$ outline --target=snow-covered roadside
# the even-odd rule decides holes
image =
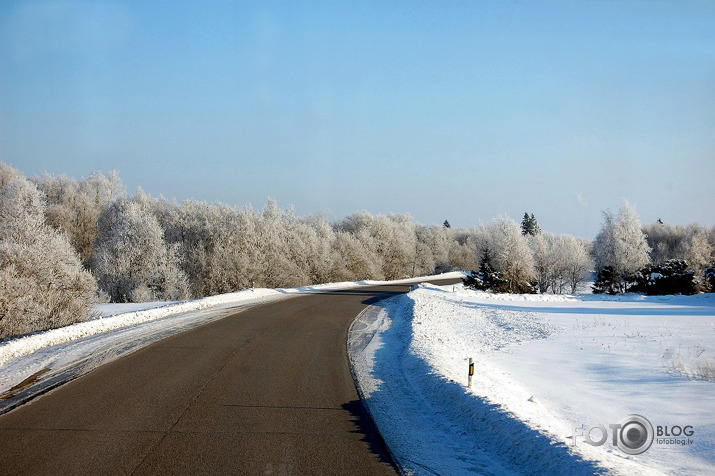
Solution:
[[[39,332],[16,338],[7,339],[0,343],[0,369],[4,367],[10,360],[30,354],[42,349],[91,336],[141,324],[170,316],[222,306],[238,305],[258,301],[284,296],[276,290],[256,289],[178,303],[110,304],[97,305],[97,311],[103,316],[100,318],[46,331]],[[2,381],[0,376],[0,390],[2,387]]]
[[[602,470],[617,474],[647,474],[670,473],[711,474],[715,465],[714,382],[687,378],[711,362],[714,347],[715,295],[652,298],[640,296],[608,297],[587,295],[572,297],[534,295],[514,296],[494,295],[463,290],[460,286],[439,287],[423,286],[409,294],[380,303],[353,325],[351,360],[364,398],[388,446],[404,471],[417,474],[460,474],[471,472],[498,474],[521,473],[589,474]],[[609,441],[602,446],[587,445],[579,435],[574,446],[574,428],[614,424],[629,414],[642,414],[656,427],[693,426],[692,444],[666,444],[657,438],[649,451],[629,457]],[[466,388],[468,356],[476,360],[476,373],[471,390]],[[600,430],[594,429],[591,436],[596,440]]]
[[[90,321],[10,339],[0,342],[0,414],[36,394],[89,371],[102,364],[134,351],[157,340],[221,318],[243,308],[259,305],[271,301],[309,293],[315,293],[380,284],[409,284],[424,278],[388,282],[368,281],[339,283],[284,289],[253,289],[177,303],[103,304],[97,307],[97,314],[102,317]],[[440,278],[461,277],[461,272],[436,276]],[[23,398],[22,392],[28,393],[28,385],[33,385],[32,394]]]

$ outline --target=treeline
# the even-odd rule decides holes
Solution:
[[[437,226],[426,227],[415,222],[407,215],[374,216],[362,211],[333,224],[323,216],[296,217],[290,209],[282,210],[270,199],[261,211],[192,201],[178,203],[161,198],[151,198],[141,191],[129,197],[118,175],[95,173],[83,180],[46,175],[29,179],[9,166],[0,163],[0,338],[85,320],[95,301],[130,302],[185,299],[222,293],[250,287],[291,287],[328,282],[372,279],[389,280],[476,265],[473,236],[469,231]]]
[[[567,236],[555,236],[541,231],[533,215],[525,214],[521,226],[521,232],[528,240],[518,240],[516,224],[507,219],[499,219],[489,226],[491,240],[483,241],[479,269],[471,272],[465,279],[465,284],[472,288],[496,292],[517,293],[545,292],[562,293],[565,289],[573,294],[593,268],[597,273],[592,289],[594,293],[617,294],[627,292],[637,292],[649,294],[694,294],[698,292],[712,292],[715,288],[715,228],[709,230],[695,223],[686,227],[669,225],[659,221],[643,227],[633,207],[625,200],[617,215],[609,210],[605,211],[603,225],[592,244]]]
[[[533,215],[526,214],[520,226],[508,217],[499,217],[487,226],[481,226],[474,230],[475,254],[479,259],[479,268],[474,268],[465,281],[466,285],[477,289],[503,293],[554,293],[575,292],[579,285],[588,278],[593,267],[590,242],[567,235],[560,236],[541,231]]]
[[[707,229],[695,223],[687,227],[667,225],[660,220],[643,228],[633,207],[625,201],[617,215],[610,211],[604,212],[604,223],[594,242],[594,253],[596,269],[598,274],[592,290],[597,293],[643,292],[649,294],[693,294],[697,292],[712,292],[715,287],[715,228]]]
[[[87,319],[94,301],[135,302],[158,300],[177,300],[218,294],[251,287],[292,287],[329,282],[397,279],[458,269],[471,270],[477,286],[497,292],[574,292],[595,267],[600,271],[610,266],[622,276],[631,276],[633,266],[677,258],[701,265],[713,261],[714,232],[695,225],[686,228],[657,224],[643,228],[626,220],[639,240],[649,238],[642,247],[646,260],[634,259],[632,250],[615,251],[628,234],[616,226],[620,218],[607,213],[604,228],[613,224],[614,237],[606,239],[603,231],[593,243],[566,235],[558,236],[541,230],[534,215],[525,214],[521,225],[506,217],[469,229],[417,224],[409,215],[375,216],[363,211],[333,223],[322,216],[296,217],[291,209],[281,209],[270,199],[261,211],[193,201],[178,202],[148,196],[140,190],[130,197],[117,174],[95,173],[83,180],[47,175],[28,179],[9,166],[0,163],[0,338],[51,328]],[[627,255],[628,267],[611,257]],[[701,289],[708,282],[703,267]]]

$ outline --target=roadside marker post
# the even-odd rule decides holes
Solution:
[[[469,358],[469,363],[468,382],[468,387],[471,388],[472,386],[472,380],[474,373],[474,367],[473,358]]]

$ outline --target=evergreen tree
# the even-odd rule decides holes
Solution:
[[[485,247],[480,266],[478,271],[471,271],[463,280],[464,286],[478,290],[491,291],[499,293],[509,292],[509,287],[507,281],[501,277],[499,273],[493,269],[491,255],[489,249]]]
[[[535,236],[539,234],[541,230],[535,217],[533,213],[530,215],[525,212],[522,220],[521,227],[521,231],[522,235],[527,236],[525,235]]]
[[[529,215],[526,211],[525,213],[521,223],[521,231],[522,235],[527,236],[525,235],[530,234],[530,223],[531,223]]]
[[[492,285],[498,281],[498,274],[492,269],[490,253],[488,248],[484,248],[482,255],[481,263],[478,271],[471,270],[463,279],[465,287],[478,290],[490,290]]]
[[[688,261],[676,259],[677,260],[669,260],[660,265],[649,265],[636,272],[634,278],[635,284],[628,290],[635,292],[642,292],[649,295],[663,295],[676,294],[691,295],[696,293],[694,277],[694,272],[688,269]]]
[[[482,290],[484,289],[483,282],[477,271],[470,271],[462,280],[465,287],[473,289]]]
[[[713,263],[705,269],[706,289],[711,292],[715,292],[715,263]]]
[[[479,272],[483,285],[483,289],[499,293],[505,293],[510,291],[507,280],[503,279],[500,274],[500,273],[495,270],[492,264],[492,259],[489,248],[484,248],[483,257],[480,265]]]
[[[530,235],[534,236],[538,235],[541,231],[541,230],[535,217],[533,213],[532,213],[530,217]]]
[[[601,294],[605,293],[614,295],[622,291],[621,284],[621,277],[619,272],[612,266],[606,266],[598,271],[597,277],[592,288],[594,294]]]

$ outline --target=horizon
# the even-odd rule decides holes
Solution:
[[[409,214],[419,223],[468,228],[504,215],[519,222],[524,213],[533,213],[544,231],[593,239],[601,227],[603,210],[617,210],[624,198],[637,209],[642,223],[715,225],[715,189],[710,185],[715,169],[715,4],[706,2],[569,2],[553,0],[525,5],[505,2],[429,3],[370,2],[357,6],[272,2],[256,6],[215,1],[208,7],[180,2],[85,2],[79,1],[3,2],[0,11],[0,159],[31,177],[45,172],[80,179],[96,171],[117,170],[130,196],[140,185],[150,196],[261,208],[270,196],[283,208],[293,205],[297,216],[322,214],[334,222],[355,212]]]

